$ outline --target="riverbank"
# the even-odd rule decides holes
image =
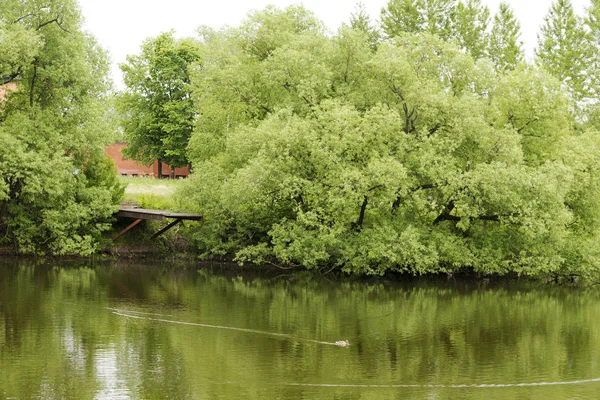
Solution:
[[[464,269],[452,274],[431,273],[418,275],[397,271],[387,271],[381,275],[360,275],[343,272],[338,269],[307,269],[301,266],[278,265],[274,263],[267,263],[259,265],[249,262],[236,262],[233,255],[227,255],[210,258],[204,258],[193,252],[170,252],[160,247],[148,245],[132,245],[122,244],[113,247],[104,249],[96,254],[87,257],[74,255],[68,256],[50,256],[18,255],[6,248],[0,247],[1,261],[14,260],[29,260],[42,263],[64,263],[68,265],[75,264],[103,263],[118,264],[123,267],[128,266],[135,266],[141,263],[159,264],[173,266],[193,266],[199,269],[218,266],[233,273],[247,272],[265,274],[269,276],[287,276],[290,280],[303,279],[314,279],[318,280],[341,279],[350,281],[380,283],[389,282],[416,283],[422,281],[457,283],[473,283],[483,287],[510,284],[515,282],[528,283],[534,286],[542,285],[574,286],[583,288],[595,286],[597,283],[584,280],[576,276],[552,276],[538,277],[520,276],[515,273],[508,273],[503,275],[493,274],[481,274],[469,269]]]

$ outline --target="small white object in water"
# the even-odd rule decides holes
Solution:
[[[341,341],[337,341],[336,340],[335,345],[342,347],[349,347],[349,341],[347,340],[343,340]]]

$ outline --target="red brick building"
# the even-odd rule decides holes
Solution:
[[[145,166],[134,160],[124,159],[122,153],[122,149],[126,147],[126,143],[121,142],[110,145],[106,149],[106,153],[114,160],[117,167],[119,175],[128,176],[145,176],[158,177],[158,161],[156,161],[150,166]],[[175,168],[175,178],[186,178],[189,174],[189,167],[182,167],[180,168]],[[171,170],[169,166],[163,162],[162,165],[162,178],[171,178]]]
[[[9,83],[2,85],[0,85],[0,103],[4,102],[9,92],[13,92],[17,90],[17,86],[15,82],[9,82]]]

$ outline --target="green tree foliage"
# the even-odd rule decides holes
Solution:
[[[590,7],[586,10],[587,12],[585,20],[585,24],[588,28],[591,53],[589,69],[590,87],[590,94],[593,99],[588,109],[589,113],[588,117],[590,123],[598,129],[600,129],[600,101],[598,100],[600,95],[600,1],[596,0],[591,0]]]
[[[356,6],[355,11],[351,13],[350,24],[350,28],[367,33],[372,49],[376,49],[377,45],[381,40],[381,33],[378,27],[374,25],[369,16],[367,12],[363,3],[359,2]]]
[[[117,101],[118,108],[122,115],[121,122],[128,145],[124,152],[125,155],[149,165],[157,159],[162,160],[172,167],[181,167],[190,163],[186,154],[186,148],[193,128],[195,113],[190,87],[189,68],[192,63],[198,61],[200,56],[196,42],[190,39],[175,40],[172,31],[144,41],[140,54],[127,56],[127,63],[120,65],[124,75],[124,81],[127,88]]]
[[[598,50],[600,47],[600,0],[591,0],[590,8],[589,6],[586,10],[587,14],[584,22],[588,29],[589,33],[588,37],[591,44],[591,48],[596,50],[591,52],[591,61],[592,59],[594,85],[593,90],[596,95],[600,92],[600,84],[597,80],[600,75],[600,51]]]
[[[598,195],[598,137],[597,133],[574,134],[573,102],[562,90],[559,82],[539,68],[524,66],[498,76],[489,63],[476,63],[468,53],[429,34],[403,34],[372,49],[364,30],[342,29],[332,38],[317,29],[291,30],[296,13],[271,9],[265,14],[254,14],[241,28],[208,33],[203,43],[206,59],[203,70],[193,77],[200,119],[189,146],[197,170],[182,196],[207,216],[205,224],[193,235],[201,250],[209,254],[236,253],[239,260],[266,261],[273,260],[315,268],[339,268],[349,272],[377,274],[392,270],[414,273],[447,272],[470,267],[478,272],[536,274],[594,273],[597,267]],[[279,40],[259,57],[247,43],[260,40],[263,30]]]
[[[453,8],[452,17],[452,34],[462,48],[469,52],[472,57],[477,60],[487,55],[488,41],[488,35],[487,31],[488,27],[490,12],[487,6],[481,4],[481,0],[468,0],[465,2],[461,1]]]
[[[552,5],[541,28],[541,32],[538,36],[538,47],[536,51],[536,60],[538,64],[546,69],[568,87],[574,99],[579,101],[588,97],[590,93],[589,84],[589,68],[591,51],[582,19],[575,14],[570,0],[556,0]]]
[[[13,245],[19,251],[25,253],[49,252],[54,254],[77,253],[86,254],[96,250],[101,233],[110,227],[109,222],[122,193],[122,189],[117,180],[114,164],[104,156],[104,138],[112,128],[106,117],[107,91],[110,86],[107,78],[108,64],[106,55],[93,38],[81,31],[81,19],[77,4],[70,0],[55,0],[43,3],[25,0],[0,2],[0,73],[4,83],[12,83],[16,89],[4,89],[6,97],[0,112],[0,242]]]
[[[383,8],[381,14],[382,27],[388,37],[394,37],[404,33],[417,33],[426,32],[437,35],[445,40],[453,39],[476,59],[484,57],[487,53],[489,9],[478,0],[457,1],[453,0],[389,0],[387,7]]]
[[[449,38],[451,30],[451,12],[456,0],[390,0],[387,5],[381,12],[381,22],[383,30],[388,37],[394,37],[404,33],[411,33],[426,32],[438,35],[443,38]]]
[[[215,31],[208,28],[201,28],[203,47],[203,68],[192,73],[198,116],[195,133],[190,140],[189,151],[191,160],[195,162],[207,159],[223,150],[228,134],[242,124],[251,124],[285,105],[294,107],[297,112],[305,114],[310,111],[311,102],[320,100],[328,91],[328,68],[322,62],[329,50],[330,42],[326,39],[324,26],[312,13],[302,7],[293,6],[283,10],[271,7],[253,13],[238,28]],[[348,51],[360,58],[360,51],[350,45]],[[265,69],[263,65],[281,65],[276,69]],[[347,61],[352,62],[354,58],[350,56]]]
[[[520,32],[520,24],[516,18],[512,9],[506,2],[501,2],[499,6],[498,10],[493,19],[491,33],[489,37],[489,46],[488,55],[494,64],[497,71],[505,72],[515,69],[524,59],[523,42],[519,40]]]

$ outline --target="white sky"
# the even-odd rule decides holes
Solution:
[[[306,0],[302,1],[286,0],[171,0],[167,1],[147,0],[79,0],[86,21],[85,26],[110,53],[113,64],[113,79],[117,87],[122,87],[121,74],[117,64],[124,62],[126,55],[138,53],[143,40],[174,28],[178,36],[192,36],[196,27],[206,25],[216,28],[226,25],[235,26],[243,20],[248,11],[260,9],[272,4],[282,8],[292,4],[300,3],[312,11],[333,31],[349,18],[359,0]],[[521,24],[522,36],[528,56],[532,55],[537,42],[536,36],[543,19],[550,7],[552,0],[505,0],[510,4]],[[364,5],[374,21],[378,21],[381,8],[387,4],[388,0],[363,0]],[[589,0],[572,0],[576,12],[583,16],[585,8],[589,6]],[[482,0],[490,9],[493,16],[501,0]]]

